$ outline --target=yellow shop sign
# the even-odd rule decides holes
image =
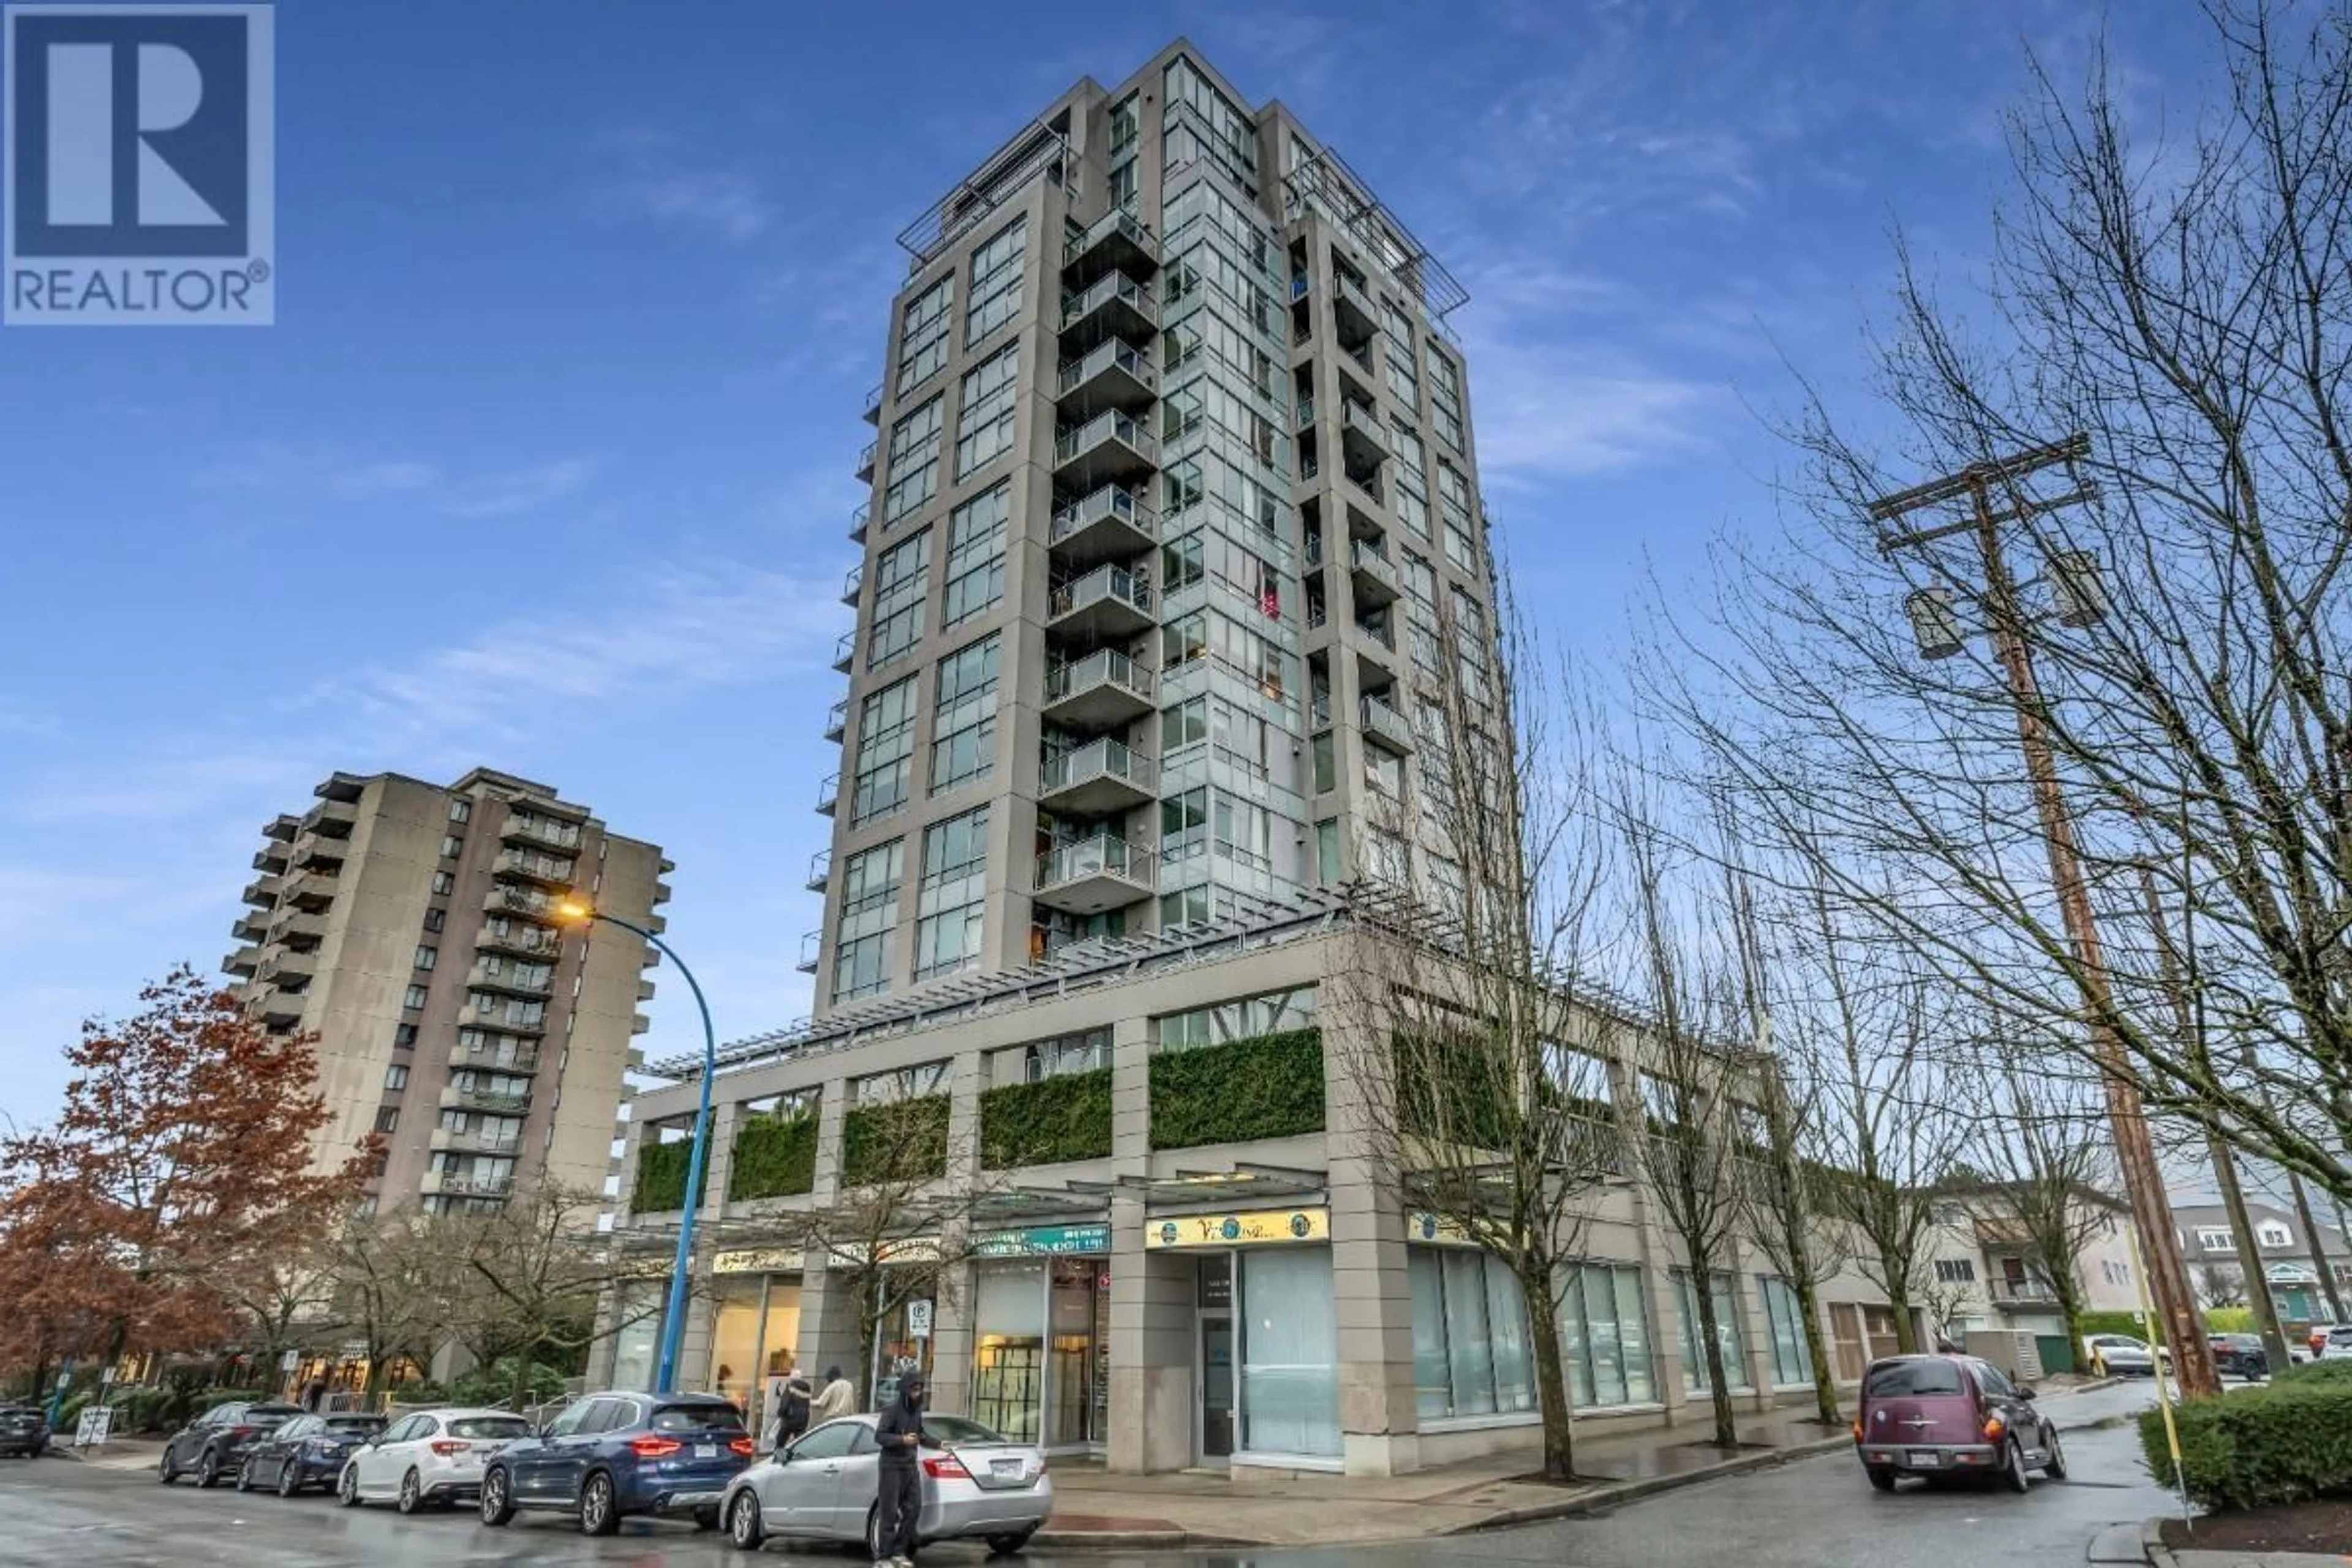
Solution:
[[[1321,1241],[1328,1239],[1328,1209],[1318,1207],[1149,1219],[1146,1224],[1146,1243],[1149,1249],[1210,1248]]]

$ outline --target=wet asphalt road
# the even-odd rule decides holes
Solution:
[[[2068,1399],[2059,1408],[2073,1480],[2036,1483],[2024,1498],[1990,1490],[1873,1492],[1849,1455],[1835,1454],[1669,1494],[1606,1516],[1391,1547],[1138,1555],[1031,1553],[1022,1561],[1045,1568],[1412,1568],[1535,1564],[1598,1568],[1803,1568],[1851,1563],[1874,1568],[2022,1568],[2081,1563],[2101,1528],[2165,1511],[2170,1500],[2148,1479],[2130,1426],[2101,1429],[2085,1425],[2145,1408],[2153,1392],[2143,1383]],[[346,1511],[321,1495],[291,1500],[156,1485],[151,1476],[50,1460],[0,1462],[0,1563],[130,1568],[165,1564],[234,1564],[237,1568],[371,1568],[374,1565],[625,1564],[632,1568],[718,1568],[746,1561],[718,1540],[676,1523],[629,1521],[616,1538],[583,1540],[559,1516],[525,1517],[503,1531],[484,1530],[467,1510],[403,1521],[387,1507]],[[828,1564],[856,1561],[835,1548],[770,1547],[761,1563]],[[930,1568],[989,1562],[980,1547],[938,1546],[922,1554]]]

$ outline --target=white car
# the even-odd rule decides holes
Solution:
[[[2320,1352],[2320,1361],[2352,1360],[2352,1325],[2338,1325],[2329,1329],[2326,1340]]]
[[[487,1458],[509,1442],[535,1435],[530,1421],[509,1411],[482,1408],[441,1408],[413,1414],[395,1421],[383,1434],[356,1449],[338,1478],[337,1498],[346,1508],[370,1501],[392,1500],[402,1514],[414,1514],[428,1503],[444,1506],[478,1497]]]
[[[730,1545],[752,1552],[772,1537],[860,1542],[877,1562],[883,1560],[876,1510],[880,1450],[874,1436],[874,1415],[849,1416],[818,1426],[773,1457],[751,1466],[730,1484],[720,1502],[720,1520]],[[958,1539],[982,1542],[995,1556],[1017,1553],[1044,1524],[1053,1507],[1053,1490],[1043,1452],[1033,1445],[1013,1442],[963,1417],[927,1413],[923,1419],[928,1447],[921,1460],[921,1507],[916,1530],[919,1544]]]
[[[2092,1366],[2101,1375],[2129,1376],[2153,1376],[2157,1356],[2161,1353],[2168,1366],[2168,1352],[2153,1352],[2145,1342],[2124,1335],[2102,1333],[2086,1336],[2085,1345]]]

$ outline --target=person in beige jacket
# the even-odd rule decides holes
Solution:
[[[850,1415],[855,1400],[855,1388],[843,1375],[840,1368],[835,1365],[827,1368],[824,1385],[811,1403],[809,1426],[812,1430],[822,1424]]]

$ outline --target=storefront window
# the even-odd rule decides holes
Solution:
[[[984,1265],[978,1270],[971,1416],[1013,1441],[1039,1442],[1045,1378],[1046,1267],[1043,1262],[1002,1262]]]
[[[1336,1338],[1329,1253],[1322,1248],[1284,1248],[1245,1252],[1241,1255],[1242,1384],[1243,1449],[1253,1453],[1335,1457],[1340,1452],[1336,1371]]]
[[[897,1398],[899,1380],[909,1372],[919,1371],[928,1380],[932,1371],[932,1336],[915,1337],[908,1310],[916,1296],[893,1289],[886,1278],[885,1289],[891,1289],[891,1304],[877,1326],[871,1407],[879,1412]],[[936,1329],[936,1301],[922,1297],[932,1314]]]
[[[719,1289],[712,1352],[710,1387],[738,1405],[755,1431],[765,1429],[769,1384],[792,1371],[798,1332],[800,1291],[796,1279],[748,1275],[723,1280]]]
[[[1639,1268],[1589,1264],[1570,1268],[1559,1316],[1572,1404],[1581,1409],[1654,1403],[1656,1399],[1641,1271]]]
[[[629,1285],[620,1293],[617,1312],[619,1324],[614,1336],[614,1361],[609,1387],[623,1390],[650,1390],[655,1380],[657,1348],[662,1328],[663,1302],[667,1285],[658,1281]]]
[[[1751,1389],[1754,1382],[1748,1363],[1735,1277],[1719,1271],[1711,1277],[1711,1290],[1722,1357],[1731,1389],[1741,1391]],[[1707,1366],[1698,1336],[1699,1322],[1698,1305],[1688,1273],[1678,1269],[1672,1275],[1677,1294],[1678,1345],[1686,1390],[1696,1393],[1707,1390]]]
[[[1108,1309],[1108,1289],[1098,1289],[1101,1264],[1093,1258],[1061,1258],[1053,1262],[1048,1316],[1052,1337],[1051,1416],[1045,1440],[1056,1447],[1104,1443],[1108,1439],[1098,1415],[1107,1412],[1108,1387],[1097,1385],[1097,1373],[1108,1368],[1097,1350],[1107,1350],[1108,1335],[1097,1333],[1098,1316]]]
[[[1805,1340],[1801,1302],[1797,1293],[1787,1281],[1777,1277],[1764,1276],[1759,1281],[1771,1331],[1775,1384],[1782,1386],[1811,1383],[1814,1374]]]
[[[1532,1362],[1523,1294],[1512,1274],[1498,1261],[1470,1248],[1444,1249],[1415,1247],[1409,1254],[1412,1294],[1417,1409],[1423,1417],[1438,1418],[1520,1412],[1534,1408]]]

